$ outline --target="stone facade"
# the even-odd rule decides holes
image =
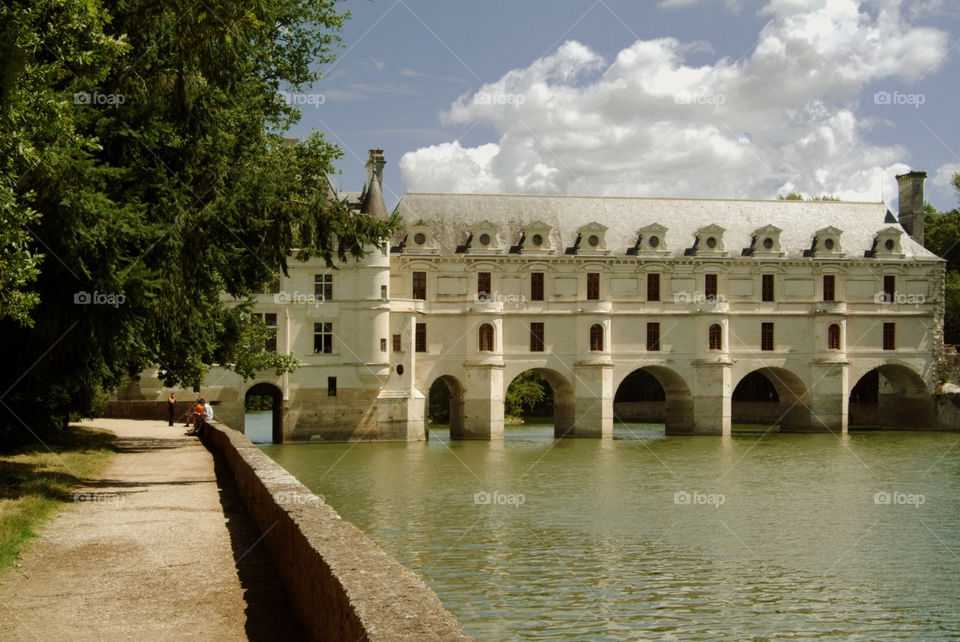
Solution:
[[[525,370],[536,369],[551,383],[557,436],[611,437],[617,392],[631,374],[642,369],[660,383],[663,400],[642,411],[663,417],[669,434],[729,434],[733,422],[773,417],[782,431],[848,431],[853,404],[873,403],[858,416],[888,427],[932,427],[936,364],[942,348],[943,261],[921,247],[923,172],[900,176],[902,206],[899,221],[880,203],[406,193],[396,208],[405,228],[365,258],[330,271],[317,262],[291,262],[289,278],[282,278],[277,292],[261,295],[257,311],[276,316],[278,349],[297,355],[305,365],[292,374],[243,382],[234,374],[215,368],[203,387],[204,395],[217,401],[218,418],[233,426],[243,426],[243,396],[255,385],[273,391],[282,407],[282,435],[285,440],[418,440],[427,438],[426,396],[437,379],[449,387],[452,438],[497,439],[504,434],[504,395],[510,382]],[[348,196],[360,211],[386,216],[380,192],[382,152],[373,150],[365,190]],[[738,383],[759,371],[772,386],[769,399],[736,402]],[[880,374],[872,392],[860,394],[857,383],[875,370]],[[166,390],[143,390],[147,399]]]

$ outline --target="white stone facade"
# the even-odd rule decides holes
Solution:
[[[727,434],[736,420],[733,391],[744,377],[759,369],[775,387],[780,430],[846,432],[849,424],[851,391],[864,374],[880,369],[878,411],[885,426],[924,427],[933,422],[930,397],[942,344],[943,261],[924,249],[880,203],[435,194],[405,193],[397,207],[405,229],[365,258],[330,271],[317,261],[292,263],[276,294],[261,294],[256,311],[277,316],[277,349],[297,355],[305,365],[292,374],[243,382],[235,375],[215,368],[202,392],[218,402],[218,418],[241,428],[244,396],[255,385],[280,397],[283,440],[417,440],[427,438],[426,397],[432,383],[441,378],[451,391],[451,436],[456,438],[497,439],[504,435],[504,392],[514,377],[531,368],[540,371],[553,387],[557,436],[610,437],[614,426],[614,398],[621,383],[639,368],[651,374],[663,387],[665,424],[668,433]],[[357,206],[369,212],[371,185],[378,194],[382,155]],[[901,187],[922,188],[923,174],[915,172],[901,177]]]

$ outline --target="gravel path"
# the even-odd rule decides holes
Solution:
[[[45,527],[16,567],[0,577],[0,638],[22,640],[178,640],[297,639],[302,637],[292,622],[287,601],[263,548],[257,545],[259,535],[240,503],[228,475],[220,474],[225,483],[218,485],[214,459],[195,437],[184,437],[182,424],[171,428],[159,421],[100,419],[85,423],[117,433],[118,451],[98,478],[76,492],[78,501],[62,509]]]

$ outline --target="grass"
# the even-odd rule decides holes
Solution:
[[[73,490],[101,471],[114,451],[112,444],[115,435],[99,430],[71,426],[45,440],[47,445],[37,444],[18,448],[10,453],[0,453],[0,573],[9,570],[42,525],[64,504],[74,501]]]

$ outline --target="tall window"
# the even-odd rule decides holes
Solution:
[[[530,327],[530,352],[544,352],[544,322],[531,322]]]
[[[265,341],[265,350],[269,352],[276,352],[277,346],[277,332],[278,318],[276,313],[253,313],[253,316],[259,318],[267,327],[271,332],[271,336]]]
[[[841,330],[839,324],[831,324],[828,329],[828,350],[839,350],[841,346]]]
[[[315,277],[315,298],[322,301],[333,300],[333,274],[317,274]]]
[[[427,285],[426,272],[420,271],[415,271],[413,274],[413,299],[426,300]]]
[[[646,349],[649,351],[660,351],[660,324],[657,322],[649,322],[646,327]]]
[[[392,334],[392,346],[394,352],[402,352],[402,334]]]
[[[530,284],[531,300],[536,301],[544,301],[544,272],[531,272],[530,277]]]
[[[647,273],[647,301],[660,301],[660,273]]]
[[[600,273],[587,273],[587,300],[598,300],[600,297]]]
[[[707,299],[714,300],[717,296],[717,274],[704,274],[704,295]]]
[[[885,302],[890,303],[894,303],[896,277],[893,275],[885,275],[883,278],[883,284],[884,298]]]
[[[415,352],[427,352],[427,327],[425,323],[417,323],[415,327]]]
[[[883,350],[896,350],[895,323],[883,323]]]
[[[589,339],[590,349],[592,351],[603,351],[604,340],[603,336],[604,332],[602,324],[593,324],[590,329]]]
[[[479,272],[477,275],[477,296],[478,300],[483,301],[490,299],[492,291],[491,282],[491,272]]]
[[[279,275],[268,285],[266,293],[276,294],[280,292],[280,279]]]
[[[709,326],[708,333],[708,346],[710,350],[722,350],[722,327],[718,324],[713,324]]]
[[[314,324],[314,353],[328,354],[333,352],[333,322],[319,322]]]
[[[494,351],[494,326],[488,323],[485,323],[479,326],[479,351]]]
[[[774,274],[762,274],[762,301],[774,301]]]
[[[337,395],[337,377],[328,377],[328,396],[332,397]]]
[[[763,322],[761,326],[761,350],[766,351],[770,351],[774,350],[774,324],[771,322]]]
[[[835,275],[828,274],[823,276],[823,301],[835,301]]]

